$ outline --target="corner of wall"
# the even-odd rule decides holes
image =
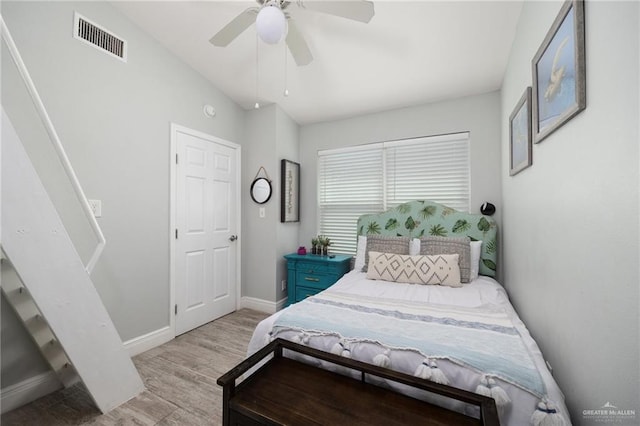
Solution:
[[[286,262],[283,258],[284,255],[295,251],[299,243],[299,235],[301,224],[305,219],[305,206],[300,205],[300,222],[293,222],[283,223],[279,221],[276,226],[277,242],[277,252],[275,285],[276,287],[276,299],[281,300],[287,297],[287,290],[282,288],[282,282],[287,280]],[[299,144],[299,125],[278,106],[276,116],[276,135],[277,145],[278,167],[281,167],[280,163],[282,159],[285,159],[300,163],[299,153],[300,151]],[[281,183],[280,170],[278,170],[278,202],[280,205],[281,191]],[[304,172],[301,167],[301,179],[304,179]]]

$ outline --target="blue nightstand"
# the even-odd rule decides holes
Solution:
[[[337,254],[333,257],[309,254],[305,255],[299,255],[294,253],[283,256],[287,259],[288,279],[288,300],[287,305],[298,302],[329,287],[350,270],[350,265],[352,256],[348,255],[341,255]]]

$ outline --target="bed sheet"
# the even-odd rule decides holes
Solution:
[[[453,306],[465,308],[484,307],[501,308],[509,317],[513,325],[517,330],[538,371],[546,389],[546,400],[552,403],[558,414],[568,426],[570,422],[563,395],[549,371],[537,345],[513,308],[503,287],[491,278],[483,276],[459,288],[454,288],[441,286],[408,284],[366,279],[366,274],[359,271],[351,271],[323,293],[337,293],[368,296],[385,300],[417,301],[436,306]],[[530,425],[532,416],[541,398],[510,383],[503,383],[499,385],[506,391],[511,401],[508,405],[498,408],[502,423],[508,425]],[[446,359],[439,359],[437,366],[449,380],[451,385],[466,390],[475,391],[478,384],[478,374],[473,374],[456,363]],[[274,324],[285,308],[259,323],[254,332],[248,348],[249,355],[263,347],[271,338]],[[393,368],[410,374],[408,365],[415,365],[415,354],[399,355],[394,353]],[[468,407],[464,404],[439,399],[435,402],[457,411],[468,412]],[[354,357],[370,363],[377,351],[372,346],[368,354],[366,348]],[[314,338],[312,346],[325,351],[331,351],[332,342]],[[295,340],[293,334],[280,333],[279,337]],[[406,388],[401,385],[390,385],[401,392],[407,393]],[[322,368],[335,369],[329,363],[319,363]]]

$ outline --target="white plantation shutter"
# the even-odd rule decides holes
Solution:
[[[320,154],[318,162],[318,180],[319,234],[325,235],[331,239],[331,251],[338,253],[355,253],[356,243],[356,225],[358,217],[363,214],[382,211],[384,207],[383,186],[383,151],[381,143],[360,148],[352,149],[331,150],[331,154],[326,155]]]
[[[318,152],[318,203],[319,233],[332,239],[331,251],[337,253],[355,254],[357,242],[357,218],[363,214],[378,213],[402,203],[417,199],[426,199],[438,202],[462,211],[469,211],[469,133],[459,133],[450,135],[426,137],[365,145],[356,147],[322,151]]]
[[[386,203],[385,210],[409,201],[419,199],[429,200],[441,203],[460,211],[469,211],[469,140],[468,133],[450,135],[418,138],[385,143],[386,175]]]

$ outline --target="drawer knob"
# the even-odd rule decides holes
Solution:
[[[307,281],[317,282],[321,281],[317,278],[307,277],[303,278]]]

